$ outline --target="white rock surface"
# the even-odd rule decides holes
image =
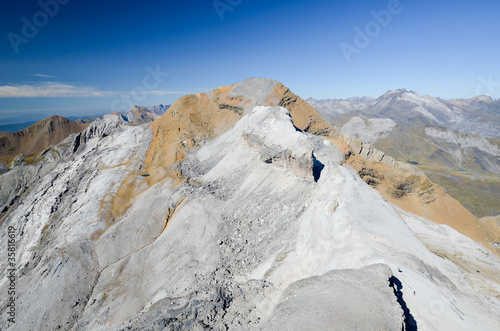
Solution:
[[[359,116],[354,116],[346,123],[340,128],[341,132],[346,133],[368,143],[372,143],[379,139],[387,137],[397,125],[394,121],[388,118],[367,118]]]
[[[338,323],[331,329],[401,329],[402,323],[411,330],[415,323],[420,330],[499,330],[500,308],[498,285],[486,271],[494,274],[500,266],[500,260],[467,238],[450,229],[409,214],[392,205],[360,179],[357,173],[340,165],[342,158],[340,151],[322,138],[296,131],[287,110],[280,107],[256,107],[226,132],[188,154],[179,167],[188,182],[176,187],[168,180],[148,188],[141,184],[145,177],[134,178],[143,192],[136,192],[131,208],[120,218],[110,220],[108,203],[127,176],[139,170],[153,134],[147,126],[128,126],[117,119],[109,117],[94,123],[73,141],[68,155],[30,191],[0,225],[2,242],[6,242],[7,226],[17,228],[17,322],[9,327],[5,313],[7,296],[1,296],[1,327],[5,330],[51,329],[98,330],[229,329],[233,330],[271,328],[284,322],[292,329],[302,329],[317,307],[322,310],[313,318],[320,326],[330,325],[333,317]],[[6,266],[2,259],[0,292],[7,293]],[[441,249],[461,258],[459,263],[437,256]],[[469,273],[464,267],[478,264],[485,272]],[[286,316],[303,316],[294,324]],[[7,247],[3,244],[0,253],[5,256]]]

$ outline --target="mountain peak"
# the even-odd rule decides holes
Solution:
[[[490,96],[484,95],[480,95],[473,97],[470,99],[479,102],[489,103],[493,103],[494,101]]]
[[[418,95],[417,93],[411,90],[407,90],[406,88],[400,88],[402,89],[390,90],[388,91],[381,96],[382,99],[394,97],[404,97],[404,96],[409,94],[414,95]]]

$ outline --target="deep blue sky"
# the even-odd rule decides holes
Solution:
[[[17,54],[9,41],[9,32],[22,37],[23,16],[33,23],[33,16],[42,9],[37,1],[5,0],[0,3],[0,119],[22,113],[36,113],[70,115],[110,112],[113,105],[124,110],[129,102],[120,102],[123,96],[130,98],[131,102],[147,106],[162,103],[172,103],[183,94],[201,92],[256,76],[273,78],[280,81],[303,98],[342,98],[365,95],[376,97],[390,89],[405,88],[425,94],[447,98],[462,98],[474,96],[478,92],[500,98],[500,69],[500,44],[498,40],[500,4],[499,0],[460,1],[400,0],[401,13],[391,15],[391,22],[372,37],[369,45],[351,56],[351,63],[347,62],[339,45],[343,42],[354,46],[355,26],[363,29],[374,19],[369,12],[387,10],[390,1],[258,0],[219,0],[223,3],[242,2],[219,17],[212,0],[154,1],[113,0],[109,1],[72,0],[59,7],[59,12],[40,27],[37,34],[18,46]],[[149,79],[148,95],[143,99],[134,98],[130,92],[135,88],[142,88],[147,66],[169,73],[155,87]],[[481,87],[481,80],[492,80],[495,84]]]

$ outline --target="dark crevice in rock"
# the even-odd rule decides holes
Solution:
[[[403,311],[404,317],[404,321],[402,326],[402,330],[411,331],[418,331],[417,323],[410,311],[406,303],[403,298],[403,294],[401,290],[403,286],[400,280],[394,276],[392,276],[389,281],[390,281],[390,286],[393,288],[394,294]]]
[[[81,132],[75,137],[72,148],[70,153],[76,153],[79,148],[81,144],[82,136]]]
[[[316,158],[313,153],[312,157],[313,161],[313,175],[315,182],[319,182],[318,181],[320,177],[321,173],[325,166],[318,160]]]

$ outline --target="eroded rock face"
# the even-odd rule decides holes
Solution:
[[[2,217],[0,240],[6,241],[8,225],[16,228],[18,271],[17,322],[10,326],[6,318],[6,298],[0,297],[0,322],[3,329],[54,329],[97,330],[260,329],[294,321],[299,325],[311,320],[306,311],[321,309],[320,323],[330,323],[332,316],[344,326],[379,326],[384,329],[399,329],[411,316],[421,329],[498,329],[499,259],[477,243],[449,228],[437,225],[396,207],[363,182],[355,169],[347,166],[344,153],[329,138],[313,134],[329,128],[307,108],[314,121],[308,124],[299,111],[301,106],[286,90],[280,94],[293,111],[277,106],[243,107],[245,98],[228,96],[230,88],[221,88],[211,96],[201,95],[184,98],[153,125],[130,126],[118,119],[106,118],[68,141],[69,152]],[[8,288],[5,264],[0,272],[0,292]],[[366,177],[376,174],[381,181],[390,176],[384,171],[381,177],[365,164]],[[243,108],[241,116],[228,107],[220,107],[221,103]],[[155,179],[150,171],[165,167],[165,172],[158,171]],[[175,166],[176,176],[170,176],[168,171]],[[213,119],[235,121],[231,124],[218,122]],[[336,289],[331,298],[327,293],[331,288]],[[360,302],[360,293],[369,297]],[[0,246],[0,254],[5,254],[5,246]],[[270,155],[275,162],[266,162]]]
[[[256,117],[260,116],[260,119],[254,119],[260,124],[256,127],[249,127],[243,131],[243,137],[249,146],[259,152],[261,160],[267,164],[271,164],[290,169],[297,175],[305,177],[313,176],[313,170],[314,166],[313,157],[313,145],[298,132],[293,127],[280,125],[284,122],[290,121],[291,117],[286,109],[277,107],[262,107],[253,109],[251,117]],[[274,135],[273,132],[279,132],[279,135]]]
[[[18,200],[2,217],[3,222],[2,226],[15,228],[17,247],[17,283],[16,298],[18,319],[11,329],[39,328],[43,329],[72,328],[83,311],[101,271],[93,246],[95,240],[113,222],[112,205],[114,199],[118,194],[120,185],[130,172],[140,167],[130,160],[131,155],[144,156],[151,135],[145,127],[129,127],[122,123],[117,123],[113,130],[99,130],[100,125],[98,121],[81,134],[70,137],[59,146],[53,147],[60,157],[53,160],[47,159],[39,162],[47,167],[44,174],[38,173]],[[81,141],[77,149],[69,148],[75,141]],[[1,321],[4,330],[9,324],[6,319]],[[44,169],[38,163],[29,169]],[[2,176],[15,175],[16,169]],[[106,137],[95,132],[107,133]],[[25,173],[26,168],[18,168]],[[1,238],[5,239],[6,232]]]

